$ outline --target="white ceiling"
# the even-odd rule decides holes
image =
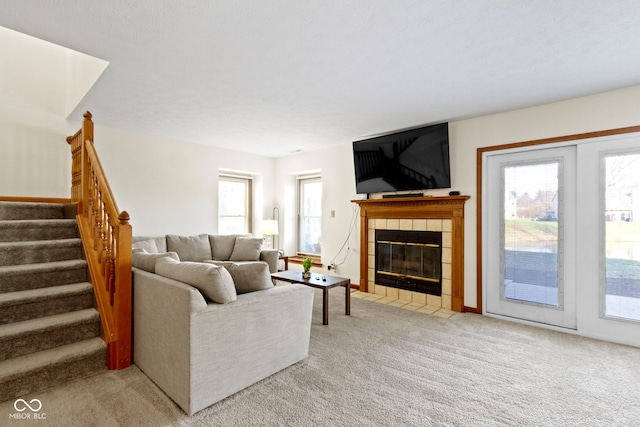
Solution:
[[[69,117],[78,121],[86,109],[93,113],[96,124],[275,157],[299,150],[313,150],[395,130],[446,121],[451,121],[553,102],[640,84],[640,3],[636,0],[470,0],[236,0],[102,0],[0,0],[0,25],[107,61],[111,64]]]

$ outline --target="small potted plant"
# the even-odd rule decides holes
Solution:
[[[303,279],[307,279],[311,277],[311,273],[310,271],[312,264],[312,259],[308,257],[306,257],[303,262],[302,265],[304,270],[302,274]]]

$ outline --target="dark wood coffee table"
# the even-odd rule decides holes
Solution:
[[[298,283],[323,290],[323,325],[328,325],[328,289],[339,286],[345,286],[345,314],[350,316],[350,279],[339,277],[312,273],[311,278],[307,279],[302,279],[302,271],[296,270],[289,270],[271,274],[272,279],[279,280],[291,283]]]

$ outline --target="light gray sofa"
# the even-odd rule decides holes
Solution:
[[[191,236],[169,235],[156,237],[142,236],[132,236],[134,250],[142,249],[150,253],[176,252],[181,261],[194,261],[201,262],[207,260],[245,262],[263,261],[268,264],[270,273],[278,272],[278,249],[262,249],[262,238],[255,238],[248,234],[224,235],[214,235],[202,234]]]
[[[133,358],[135,364],[189,415],[207,407],[303,359],[308,356],[313,298],[313,289],[303,285],[273,286],[266,266],[262,263],[227,263],[227,268],[200,262],[179,262],[174,253],[156,254],[155,272],[133,268]],[[216,282],[217,289],[211,293],[211,281]],[[252,277],[258,282],[255,287],[251,282]],[[233,266],[246,273],[234,271]],[[226,303],[212,302],[212,298]],[[185,280],[175,280],[183,275]]]

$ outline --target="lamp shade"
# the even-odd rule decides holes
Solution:
[[[262,220],[261,229],[261,234],[264,235],[277,235],[279,234],[278,229],[278,221],[276,220]]]

